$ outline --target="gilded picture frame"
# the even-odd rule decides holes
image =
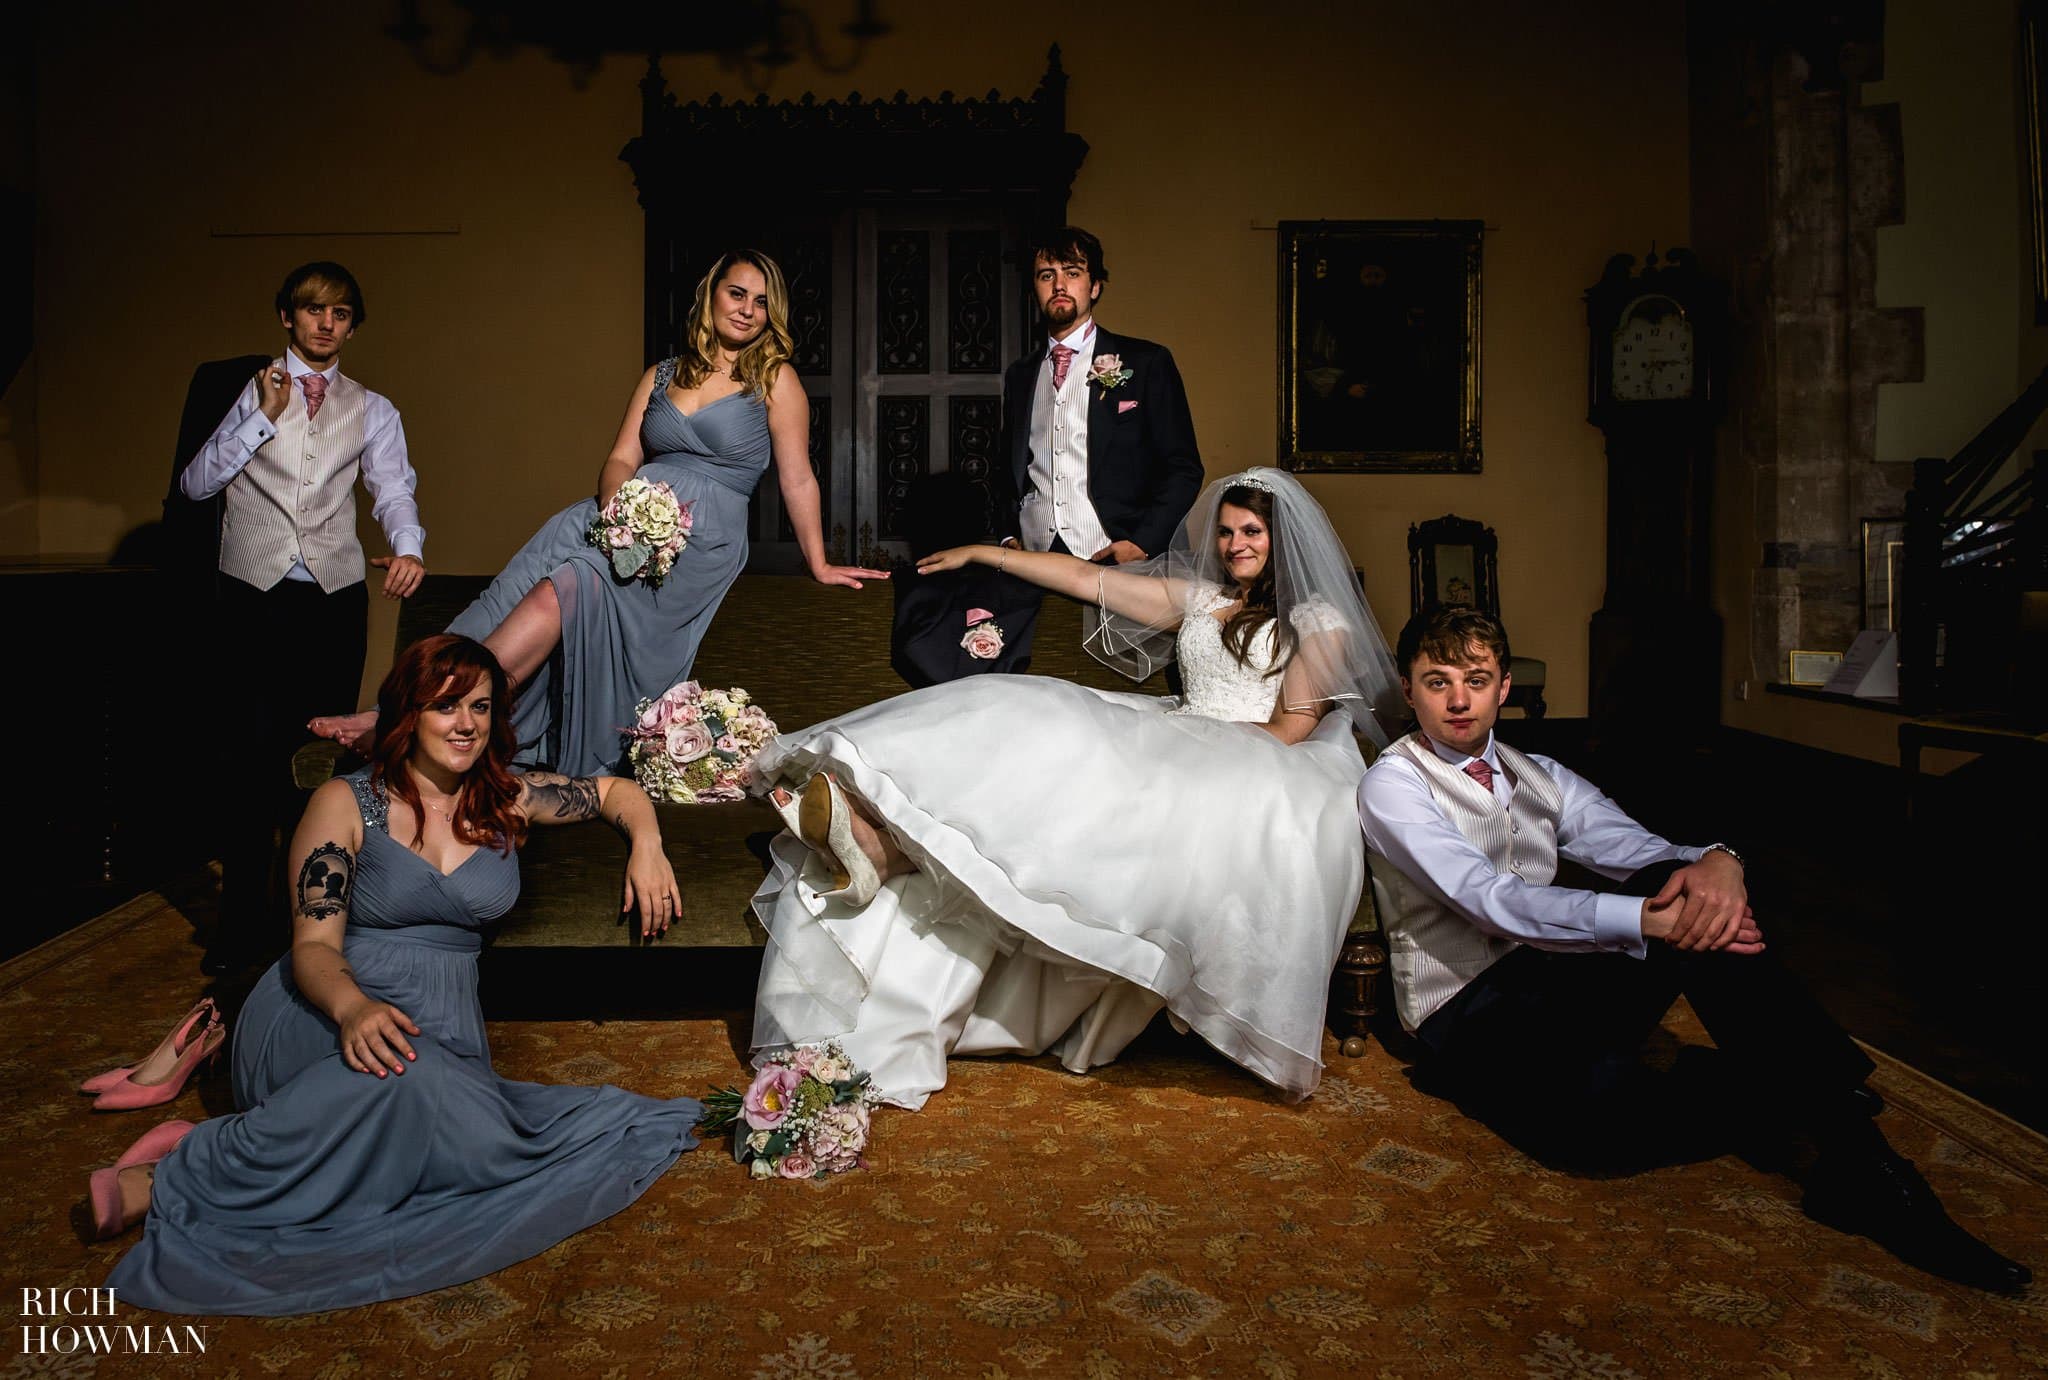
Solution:
[[[1480,473],[1482,466],[1480,415],[1483,221],[1283,221],[1279,223],[1278,452],[1281,467],[1296,471],[1383,473]]]

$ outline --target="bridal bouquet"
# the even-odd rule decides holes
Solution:
[[[686,544],[693,525],[692,504],[679,502],[668,483],[635,478],[625,481],[609,501],[599,508],[586,535],[590,544],[606,552],[615,575],[622,581],[639,577],[658,588]]]
[[[777,732],[777,726],[743,689],[705,690],[694,680],[675,685],[658,698],[639,702],[636,724],[625,731],[626,750],[637,781],[655,801],[681,804],[732,802],[744,798],[754,757]]]
[[[796,1046],[770,1058],[745,1092],[729,1086],[705,1096],[706,1115],[698,1126],[708,1134],[732,1126],[734,1160],[747,1165],[752,1178],[810,1179],[866,1166],[862,1156],[869,1134],[871,1109],[880,1099],[869,1075],[852,1064],[837,1040]]]

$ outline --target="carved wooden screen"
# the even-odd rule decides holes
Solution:
[[[734,245],[757,245],[778,258],[789,281],[797,363],[812,409],[810,458],[822,491],[827,545],[835,558],[879,565],[903,553],[898,514],[909,484],[919,475],[952,468],[986,484],[997,455],[1002,369],[1026,345],[1026,288],[1014,262],[1023,226],[1062,223],[1072,180],[1088,149],[1084,140],[1065,129],[1065,76],[1054,48],[1040,86],[1026,98],[865,99],[678,103],[654,62],[643,84],[643,133],[624,148],[646,213],[646,344],[650,362],[674,350],[675,326],[704,267]],[[751,536],[753,569],[800,570],[800,554],[772,476],[757,490]],[[705,198],[703,170],[716,166],[758,170],[741,198]]]
[[[770,240],[790,282],[795,357],[811,413],[810,460],[819,484],[827,545],[836,560],[883,566],[906,555],[900,516],[911,486],[921,475],[956,470],[989,493],[998,442],[1002,371],[1021,349],[1025,304],[1014,267],[1019,231],[997,208],[862,208],[843,213],[829,226],[804,228]],[[750,565],[755,570],[801,571],[801,555],[777,485],[770,479],[755,492]]]

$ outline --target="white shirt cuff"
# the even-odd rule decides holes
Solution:
[[[235,435],[245,443],[252,454],[276,434],[274,425],[260,409],[251,413],[237,428]]]
[[[1638,958],[1646,956],[1647,944],[1641,932],[1641,916],[1644,898],[1603,893],[1595,896],[1594,927],[1597,948],[1602,951],[1622,952]]]
[[[409,556],[423,561],[423,529],[409,528],[390,534],[390,543],[395,556]]]

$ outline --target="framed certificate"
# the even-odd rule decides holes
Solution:
[[[1792,685],[1811,686],[1824,685],[1832,676],[1844,658],[1841,652],[1793,650],[1789,655],[1787,682]]]

